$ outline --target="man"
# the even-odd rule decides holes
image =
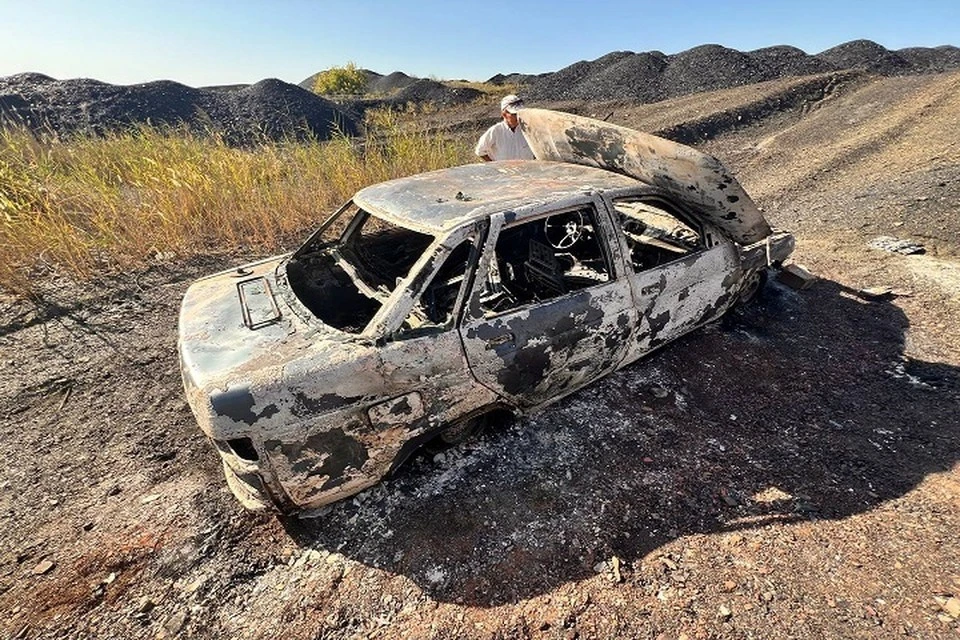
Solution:
[[[511,94],[503,98],[500,104],[502,120],[488,129],[480,138],[476,146],[475,154],[486,161],[520,159],[527,160],[535,159],[519,127],[518,111],[523,107],[523,102],[517,95]]]

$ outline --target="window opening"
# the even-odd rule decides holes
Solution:
[[[601,243],[594,207],[588,206],[555,214],[502,229],[495,246],[495,261],[490,266],[488,278],[481,302],[485,315],[492,315],[535,302],[543,302],[611,280],[611,270]]]
[[[614,199],[613,204],[620,227],[627,241],[630,251],[630,258],[635,271],[642,271],[656,267],[695,253],[705,248],[703,237],[694,227],[687,223],[665,205],[633,198]]]
[[[366,212],[353,203],[349,203],[287,261],[286,270],[290,287],[299,300],[322,322],[344,332],[361,333],[412,267],[434,240],[432,236],[400,226]],[[342,229],[342,236],[334,239],[335,229]]]

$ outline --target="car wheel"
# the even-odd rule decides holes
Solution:
[[[767,273],[765,269],[760,269],[747,276],[738,296],[737,304],[742,305],[746,304],[760,297],[767,280]]]
[[[480,432],[486,424],[486,414],[465,419],[455,422],[440,432],[438,438],[444,445],[457,445],[469,440]]]
[[[239,475],[225,462],[221,461],[227,484],[234,495],[243,506],[252,511],[259,511],[268,510],[273,506],[268,498],[262,491],[241,479]]]

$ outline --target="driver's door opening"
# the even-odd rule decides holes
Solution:
[[[596,212],[592,206],[584,206],[501,229],[495,248],[495,261],[490,265],[488,291],[480,301],[486,316],[496,314],[534,302],[541,302],[611,280],[611,271],[600,241]]]

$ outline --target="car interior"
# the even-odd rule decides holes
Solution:
[[[596,215],[593,207],[588,206],[507,227],[500,231],[495,250],[496,264],[491,266],[487,291],[480,301],[486,314],[494,314],[535,302],[540,302],[611,280],[611,270],[596,231]]]
[[[673,261],[706,248],[701,234],[679,217],[679,212],[673,211],[667,203],[655,202],[633,198],[623,198],[613,200],[614,209],[630,250],[631,261],[636,271],[644,271]]]

